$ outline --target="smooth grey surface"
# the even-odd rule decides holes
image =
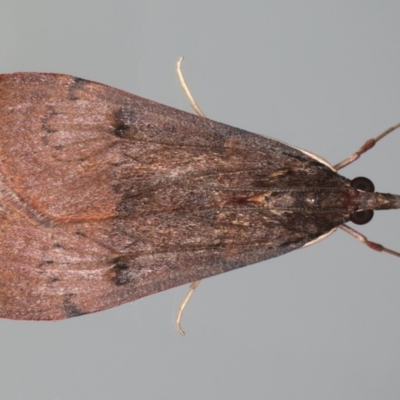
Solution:
[[[104,312],[55,323],[25,322],[0,320],[0,399],[58,400],[75,399],[309,399],[400,399],[400,290],[400,259],[370,250],[343,232],[339,232],[313,247],[203,281],[188,308],[182,322],[188,336],[181,338],[174,329],[174,317],[187,288],[180,287]],[[195,98],[210,118],[258,133],[266,134],[313,152],[336,164],[369,139],[400,120],[400,3],[395,1],[211,1],[22,1],[1,0],[0,5],[0,72],[37,71],[61,72],[105,83],[178,108],[191,110],[176,78],[175,63],[180,55],[185,55],[184,72]],[[399,193],[400,132],[396,132],[342,173],[350,178],[363,174],[374,181],[377,190]],[[400,251],[400,211],[378,212],[371,223],[358,229],[370,238]]]

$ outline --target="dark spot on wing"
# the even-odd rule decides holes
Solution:
[[[113,260],[113,266],[111,270],[112,276],[112,281],[113,281],[115,285],[120,286],[127,284],[133,281],[134,278],[133,278],[131,269],[130,269],[129,265],[124,257],[118,257]]]
[[[50,265],[54,263],[55,262],[51,260],[47,260],[42,262],[41,262],[37,264],[37,268],[41,269],[42,268],[46,266]]]
[[[82,89],[88,81],[85,80],[81,78],[75,77],[74,76],[73,82],[69,85],[68,90],[68,99],[72,101],[75,101],[79,99],[78,91]]]
[[[60,113],[55,111],[54,106],[50,106],[46,108],[48,110],[43,116],[41,119],[41,129],[48,134],[53,134],[57,132],[57,130],[53,128],[50,127],[53,119],[59,115]],[[43,140],[46,145],[47,143],[47,136],[45,136],[41,139]]]
[[[120,108],[114,111],[114,132],[115,136],[122,138],[128,137],[130,131],[136,120],[136,116],[134,110],[126,107],[127,108]]]
[[[66,314],[66,317],[69,318],[79,316],[84,314],[86,313],[82,311],[74,304],[72,298],[73,300],[74,295],[73,294],[69,294],[65,296],[63,303],[63,308]]]

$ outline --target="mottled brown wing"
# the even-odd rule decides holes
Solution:
[[[19,319],[60,319],[102,310],[169,288],[277,256],[297,248],[344,221],[341,215],[321,214],[267,207],[249,199],[264,196],[279,187],[296,189],[299,184],[333,187],[344,179],[300,151],[272,140],[158,104],[107,86],[64,75],[21,73],[0,76],[0,269],[0,317]]]

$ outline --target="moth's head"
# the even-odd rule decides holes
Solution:
[[[400,208],[400,196],[386,193],[375,193],[375,187],[370,179],[363,177],[357,177],[350,182],[351,187],[362,193],[369,194],[369,195],[361,196],[362,201],[360,210],[355,212],[350,215],[350,219],[353,223],[361,225],[369,222],[372,218],[374,214],[374,210],[395,209]]]

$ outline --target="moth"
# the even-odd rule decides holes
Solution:
[[[272,139],[162,105],[105,85],[66,75],[46,73],[14,73],[0,76],[0,317],[25,320],[56,320],[104,310],[164,290],[279,256],[314,242],[341,227],[376,249],[400,255],[368,240],[345,224],[349,221],[364,223],[371,219],[374,210],[400,208],[400,196],[374,192],[372,182],[363,178],[348,180],[336,171],[351,162],[381,138],[400,126],[396,125],[366,145],[343,163],[334,166],[311,153]]]

